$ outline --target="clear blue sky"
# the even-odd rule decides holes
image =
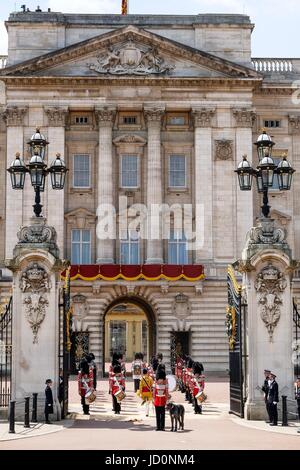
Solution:
[[[137,14],[186,14],[209,13],[244,13],[249,15],[255,27],[252,37],[252,57],[300,57],[300,0],[172,0],[129,0],[130,13]],[[120,13],[121,0],[89,0],[85,1],[79,0],[25,0],[21,1],[9,0],[0,0],[0,53],[5,54],[7,49],[7,37],[3,22],[12,11],[21,10],[20,5],[25,4],[33,11],[38,4],[44,11],[49,7],[54,11],[77,13]]]

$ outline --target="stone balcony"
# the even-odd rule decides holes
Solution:
[[[289,78],[300,75],[300,58],[252,58],[252,64],[255,70],[259,73],[269,78],[273,78],[279,80],[280,76],[284,78]]]

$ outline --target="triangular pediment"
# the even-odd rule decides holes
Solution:
[[[261,79],[260,75],[252,69],[229,61],[171,40],[134,26],[126,27],[103,34],[87,40],[7,68],[0,72],[0,76],[47,77],[116,77],[120,76],[143,77],[161,77],[208,78]]]

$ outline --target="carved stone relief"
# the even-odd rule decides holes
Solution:
[[[111,46],[106,53],[98,57],[96,62],[88,64],[89,69],[101,74],[122,75],[140,75],[163,74],[169,74],[175,67],[166,63],[164,59],[159,53],[156,47],[144,48],[135,45],[131,38],[125,45],[114,47]]]
[[[231,160],[233,157],[233,141],[231,140],[223,139],[221,140],[216,140],[215,143],[215,159],[218,160]]]
[[[260,312],[261,318],[267,329],[270,342],[273,342],[273,337],[274,331],[280,319],[282,300],[281,295],[287,286],[287,282],[283,273],[279,272],[281,271],[270,263],[256,276],[255,288],[259,295],[258,298],[258,302],[260,306]]]
[[[79,294],[72,297],[73,313],[73,317],[78,320],[82,321],[89,313],[89,307],[86,296],[81,295]]]
[[[182,320],[189,316],[190,314],[190,305],[188,296],[185,295],[181,293],[180,293],[175,296],[175,299],[173,305],[173,309],[174,315],[178,318],[176,319]]]
[[[45,269],[37,263],[31,263],[28,267],[22,274],[20,280],[20,288],[22,293],[24,294],[23,299],[23,303],[25,306],[26,317],[33,333],[33,342],[34,344],[38,342],[38,332],[41,325],[44,320],[46,313],[46,307],[50,304],[45,294],[50,291],[51,285],[49,276]]]

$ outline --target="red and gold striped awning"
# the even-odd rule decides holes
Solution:
[[[191,281],[197,281],[204,278],[204,270],[202,265],[169,265],[165,264],[145,265],[127,265],[106,264],[102,265],[72,265],[70,271],[70,281],[77,280],[93,281],[98,279],[107,281],[124,280],[128,281],[145,280],[154,281],[163,279],[170,281],[184,280]],[[62,272],[62,278],[65,279],[66,271]]]

